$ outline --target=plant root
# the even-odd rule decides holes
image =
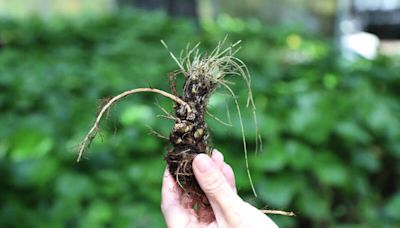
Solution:
[[[97,113],[95,121],[92,127],[87,134],[81,143],[79,147],[77,161],[78,162],[80,161],[84,152],[90,145],[93,140],[97,134],[99,130],[99,124],[103,116],[109,109],[113,104],[123,98],[136,93],[145,92],[150,92],[159,94],[172,100],[183,107],[187,112],[191,112],[191,109],[188,104],[177,96],[158,89],[148,88],[138,88],[136,89],[129,90],[110,98],[109,98],[103,102],[102,106],[99,112]]]
[[[209,99],[220,86],[224,87],[233,99],[238,113],[243,145],[246,168],[252,191],[257,196],[254,185],[251,178],[249,167],[247,146],[239,104],[235,94],[230,87],[231,82],[226,79],[229,75],[242,77],[248,91],[246,106],[252,108],[254,122],[256,135],[255,141],[256,145],[256,153],[261,143],[257,125],[256,112],[251,87],[251,81],[249,73],[245,64],[239,59],[234,56],[239,49],[238,45],[240,41],[225,48],[223,48],[226,37],[209,55],[203,55],[199,54],[199,44],[195,45],[193,49],[186,48],[186,52],[182,52],[179,59],[172,52],[168,52],[178,65],[179,69],[169,74],[168,79],[171,93],[156,89],[150,88],[140,88],[126,91],[116,96],[104,100],[96,117],[94,124],[81,143],[79,148],[77,161],[80,161],[85,150],[89,147],[99,130],[99,124],[105,112],[106,114],[112,105],[121,99],[129,95],[142,92],[150,92],[160,94],[174,101],[174,115],[168,113],[165,109],[161,108],[165,113],[164,117],[175,121],[174,126],[169,136],[170,147],[167,152],[165,159],[168,165],[169,171],[182,189],[189,197],[197,202],[201,206],[209,206],[208,202],[194,176],[192,168],[192,161],[198,154],[203,153],[211,156],[212,149],[209,131],[205,118],[207,114],[221,123],[227,126],[231,126],[230,115],[228,110],[228,117],[229,123],[226,123],[214,116],[207,111],[207,107]],[[184,77],[182,94],[178,94],[176,86],[176,80],[179,75]],[[265,213],[274,214],[280,214],[294,216],[289,212],[269,210],[261,210]],[[163,137],[154,131],[152,133],[160,137]],[[161,42],[168,49],[167,45],[162,41]]]
[[[294,212],[289,212],[278,210],[260,210],[262,213],[267,214],[281,215],[288,216],[296,216]]]
[[[204,153],[211,156],[212,150],[208,127],[205,121],[205,115],[209,115],[224,125],[228,125],[208,112],[207,107],[209,99],[219,87],[223,86],[227,89],[235,102],[239,117],[242,134],[242,138],[246,164],[247,173],[254,195],[257,196],[255,190],[250,174],[248,160],[246,139],[244,135],[244,128],[238,102],[233,91],[229,86],[231,82],[225,79],[230,75],[242,77],[248,90],[248,95],[247,106],[253,107],[253,115],[256,126],[256,144],[258,140],[258,134],[257,123],[255,115],[255,109],[250,84],[250,77],[246,67],[243,62],[233,55],[240,49],[235,47],[241,42],[240,41],[223,49],[224,40],[218,44],[216,48],[208,55],[199,55],[198,44],[192,49],[187,48],[184,56],[177,57],[170,51],[170,55],[180,68],[169,75],[169,81],[171,90],[173,94],[177,94],[176,83],[176,77],[181,74],[184,78],[182,95],[179,97],[191,107],[192,112],[187,112],[181,104],[174,105],[176,121],[170,136],[171,148],[167,151],[166,159],[170,173],[189,196],[194,199],[205,199],[204,194],[198,184],[194,176],[191,164],[194,158],[197,154]],[[168,49],[167,45],[162,41],[163,45]]]

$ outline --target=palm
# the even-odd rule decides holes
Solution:
[[[170,174],[167,169],[164,174],[164,179],[162,192],[163,198],[162,207],[165,208],[164,214],[169,214],[174,217],[174,223],[173,227],[213,227],[213,223],[215,226],[215,220],[214,215],[210,207],[206,208],[200,207],[197,211],[193,207],[193,202],[188,198],[184,194]]]
[[[166,169],[164,173],[163,183],[162,190],[162,210],[166,220],[168,226],[171,227],[217,227],[216,221],[211,207],[201,207],[197,210],[194,209],[194,201],[186,196],[180,188],[167,169]],[[221,170],[232,188],[235,188],[234,176],[232,171],[228,172],[224,169],[224,165],[226,165],[223,160],[223,157],[221,153],[213,153],[212,158],[215,163]]]

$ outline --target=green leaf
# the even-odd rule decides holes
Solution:
[[[278,171],[283,169],[287,162],[287,157],[284,150],[283,145],[280,144],[280,142],[274,142],[270,144],[265,146],[264,147],[264,151],[256,155],[251,156],[250,158],[251,166],[260,171]]]
[[[62,200],[75,202],[75,201],[90,197],[95,195],[97,191],[96,187],[92,181],[88,177],[75,173],[69,172],[65,172],[60,175],[55,184],[55,189],[56,193]]]
[[[35,186],[40,189],[54,179],[53,178],[57,176],[59,163],[55,159],[47,157],[42,158],[38,159],[31,160],[33,159],[15,162],[12,167],[15,178],[13,182],[20,186]]]
[[[326,94],[318,91],[316,92],[306,93],[301,95],[297,97],[297,108],[289,113],[289,119],[287,123],[287,128],[292,132],[297,135],[299,135],[315,143],[322,143],[326,141],[328,137],[331,132],[336,120],[336,113],[332,112],[328,109],[331,101],[329,100],[330,98],[329,94]]]
[[[400,213],[399,215],[400,207],[400,191],[393,196],[388,199],[384,209],[385,214],[392,219],[396,219],[396,221],[400,222]]]
[[[123,110],[122,111],[120,115],[120,120],[123,125],[127,126],[131,126],[135,124],[139,124],[143,126],[140,127],[142,127],[146,125],[151,125],[154,121],[155,116],[154,115],[152,110],[149,106],[140,104],[132,104],[131,106],[127,107]]]
[[[368,148],[361,148],[353,151],[352,156],[353,161],[353,165],[356,166],[360,167],[373,173],[377,172],[380,168],[381,167],[380,160],[377,154],[372,150]]]
[[[37,158],[41,157],[48,153],[52,149],[53,145],[53,140],[50,135],[45,134],[45,133],[40,131],[40,129],[28,128],[22,127],[15,132],[11,139],[11,143],[12,147],[11,152],[11,158],[15,161],[21,161],[26,159]]]
[[[313,169],[315,174],[320,182],[327,185],[333,186],[344,187],[348,182],[348,174],[346,169],[343,163],[336,157],[332,153],[326,152],[321,152],[316,154],[314,161]]]
[[[110,204],[102,200],[95,200],[88,208],[86,214],[83,218],[82,225],[84,227],[98,227],[105,226],[112,219],[112,215],[113,213],[112,208]]]
[[[329,219],[331,216],[329,205],[329,199],[323,194],[316,191],[311,188],[307,189],[305,189],[300,193],[298,201],[297,200],[299,213],[300,213],[304,216],[310,217],[311,218],[315,220]]]
[[[287,141],[286,146],[285,144],[286,155],[288,160],[291,167],[297,170],[300,170],[309,169],[313,159],[313,153],[311,149],[305,145],[297,142],[295,141]]]
[[[273,178],[274,177],[267,177],[263,179],[256,183],[256,189],[259,196],[268,206],[279,208],[286,208],[292,200],[295,194],[301,185],[301,178],[297,178],[292,176],[285,175],[287,176],[281,176]]]
[[[364,130],[354,122],[342,122],[336,126],[336,131],[339,135],[339,136],[343,138],[346,142],[354,144],[356,143],[360,143],[364,144],[369,142],[371,137],[370,136],[367,132],[368,131]]]
[[[9,149],[9,147],[10,147],[8,142],[4,140],[0,140],[0,159],[4,159],[3,158],[6,154]]]

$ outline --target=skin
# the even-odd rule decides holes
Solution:
[[[232,168],[224,162],[223,154],[214,149],[211,158],[204,154],[197,155],[193,162],[193,171],[198,182],[212,207],[204,208],[201,207],[197,210],[193,209],[194,202],[185,196],[176,182],[170,174],[167,168],[165,170],[163,180],[161,209],[164,216],[167,227],[171,228],[226,227],[236,228],[237,227],[278,227],[271,219],[256,208],[242,200],[238,195],[236,191],[234,174]]]

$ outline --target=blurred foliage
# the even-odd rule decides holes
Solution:
[[[21,21],[2,19],[0,23],[0,213],[0,227],[163,227],[163,220],[160,211],[160,189],[167,142],[149,135],[148,125],[167,136],[172,125],[171,121],[157,117],[161,112],[156,103],[171,111],[171,101],[148,94],[137,95],[120,102],[110,113],[107,121],[103,121],[101,136],[93,144],[84,162],[75,163],[76,147],[89,128],[94,118],[99,100],[128,89],[149,86],[168,90],[167,73],[177,68],[167,52],[160,43],[160,39],[166,40],[173,52],[178,53],[189,42],[193,44],[200,41],[202,49],[209,52],[227,33],[230,41],[243,40],[242,49],[238,54],[247,65],[251,73],[260,129],[263,140],[263,151],[250,156],[251,170],[259,197],[254,199],[246,173],[238,119],[232,101],[223,89],[211,99],[210,112],[227,121],[227,106],[234,125],[231,130],[209,117],[214,146],[225,154],[225,160],[234,167],[240,196],[258,207],[295,211],[298,217],[270,216],[284,227],[296,226],[315,227],[339,226],[348,227],[389,227],[400,223],[399,161],[400,157],[400,65],[398,60],[381,57],[373,61],[362,60],[351,61],[339,58],[331,46],[331,41],[309,36],[308,32],[288,27],[269,27],[256,20],[243,21],[224,15],[215,23],[205,22],[200,29],[190,22],[167,18],[164,14],[123,11],[118,14],[77,20],[56,19],[44,22],[36,17]],[[245,111],[246,90],[240,80],[232,78],[236,83],[235,90],[242,106],[249,147],[254,148],[254,127],[250,111]]]
[[[39,15],[42,17],[53,17],[59,15],[78,16],[83,14],[100,15],[107,13],[111,11],[116,8],[116,2],[113,0],[98,0],[94,1],[76,0],[71,0],[67,1],[61,0],[15,0],[11,1],[7,0],[0,0],[0,15],[10,17],[24,18],[29,17],[33,15]]]

